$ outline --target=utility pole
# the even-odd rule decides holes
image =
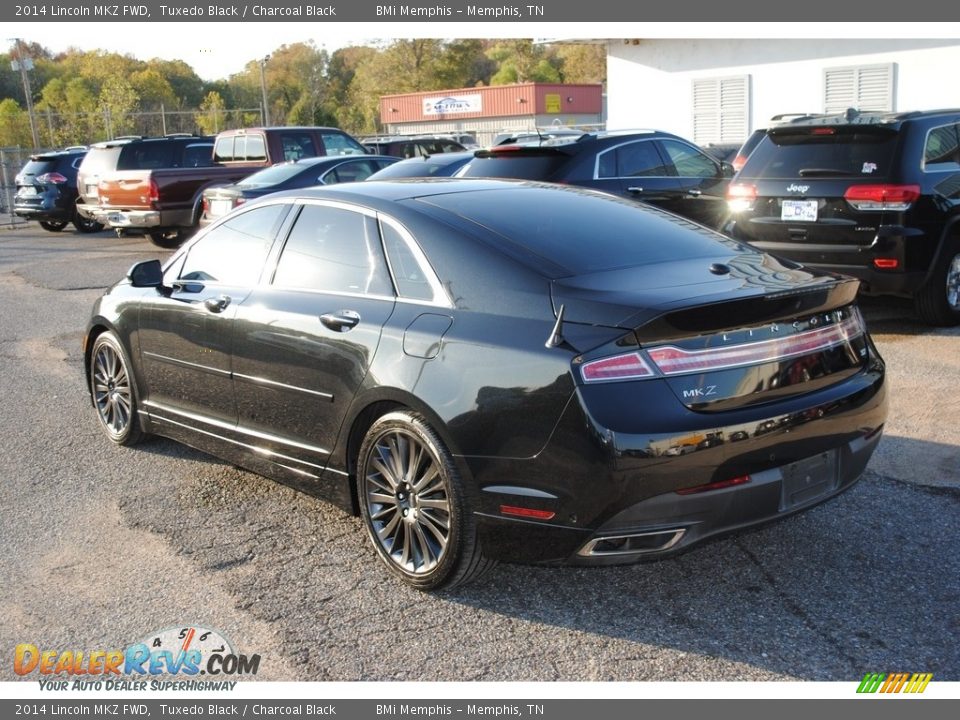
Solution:
[[[12,61],[11,66],[12,70],[16,71],[20,71],[24,89],[34,148],[39,150],[40,146],[32,99],[32,95],[28,73],[27,71],[33,68],[33,61],[27,56],[21,38],[13,38],[16,50],[17,60]]]
[[[270,58],[269,54],[259,61],[260,71],[260,77],[262,97],[262,105],[263,109],[262,113],[264,126],[269,126],[270,122],[265,74],[265,67],[266,63]]]

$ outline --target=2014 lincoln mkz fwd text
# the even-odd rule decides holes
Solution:
[[[367,182],[282,193],[245,205],[200,233],[166,262],[142,261],[96,303],[86,335],[85,356],[90,391],[100,423],[112,441],[127,446],[149,433],[167,436],[325,498],[359,514],[378,556],[393,573],[418,589],[448,587],[477,576],[498,560],[546,563],[610,564],[662,557],[711,536],[809,508],[854,484],[880,439],[886,412],[885,370],[856,305],[858,281],[782,261],[678,217],[619,198],[580,188],[494,180]]]

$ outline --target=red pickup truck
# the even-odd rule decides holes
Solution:
[[[86,198],[85,213],[120,232],[148,235],[156,245],[167,248],[176,247],[197,229],[200,217],[203,191],[210,186],[237,182],[259,168],[283,161],[311,156],[350,154],[366,154],[365,148],[351,136],[335,128],[313,127],[277,127],[231,130],[220,133],[212,144],[212,156],[201,166],[180,163],[174,166],[153,166],[99,173],[96,187],[96,206]],[[122,145],[121,154],[133,154],[139,144],[155,142],[151,140],[135,141]],[[81,166],[79,182],[89,184]]]

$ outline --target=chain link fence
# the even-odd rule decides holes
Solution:
[[[13,211],[14,203],[14,196],[16,192],[15,177],[20,170],[37,150],[17,147],[0,148],[0,227],[14,227],[26,224],[26,220],[15,215]]]

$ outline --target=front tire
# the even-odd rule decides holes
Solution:
[[[41,220],[39,223],[41,227],[50,232],[61,232],[66,226],[68,221]]]
[[[140,441],[145,436],[137,412],[138,408],[137,395],[127,356],[120,342],[112,332],[105,332],[97,337],[92,348],[88,381],[94,405],[101,426],[111,441],[119,445],[130,446]]]
[[[953,238],[948,243],[936,264],[926,284],[918,291],[915,301],[915,310],[920,319],[927,324],[939,326],[951,326],[960,324],[960,238]]]
[[[392,573],[414,588],[428,590],[453,587],[478,577],[495,564],[483,557],[477,536],[469,489],[461,477],[450,453],[438,435],[420,415],[407,411],[396,411],[379,418],[369,429],[360,448],[357,467],[358,496],[364,525],[377,553]]]

